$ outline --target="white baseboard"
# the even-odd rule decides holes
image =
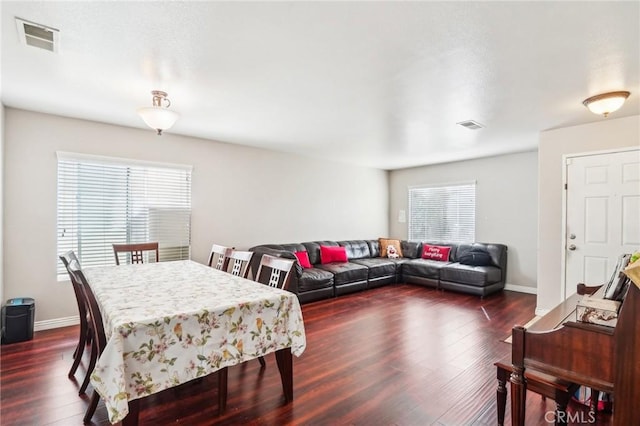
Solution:
[[[75,316],[67,317],[48,320],[34,322],[34,331],[39,331],[58,328],[70,326],[79,324],[79,316]]]
[[[504,290],[506,290],[524,293],[531,294],[536,294],[537,296],[537,288],[533,287],[525,286],[510,284],[505,284]]]

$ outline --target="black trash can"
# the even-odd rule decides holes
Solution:
[[[2,308],[2,343],[12,343],[30,340],[33,338],[35,309],[35,300],[32,298],[15,298],[7,300],[6,304]]]

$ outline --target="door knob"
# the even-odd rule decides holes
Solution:
[[[572,233],[573,234],[570,234],[569,238],[572,239],[576,239],[576,235]]]
[[[576,250],[576,246],[573,244],[572,244],[568,246],[568,250],[572,251]]]

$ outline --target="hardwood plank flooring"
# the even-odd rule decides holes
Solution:
[[[300,358],[294,358],[294,402],[285,405],[278,371],[273,354],[266,357],[267,367],[261,370],[257,359],[229,369],[227,410],[223,416],[217,416],[216,374],[154,395],[140,403],[140,423],[144,425],[284,425],[497,425],[495,362],[510,353],[511,346],[503,341],[513,325],[526,323],[534,316],[535,296],[506,291],[484,299],[412,285],[398,284],[303,305],[308,348]],[[76,395],[88,361],[88,355],[76,374],[76,382],[67,377],[77,339],[78,326],[36,332],[33,341],[4,345],[0,349],[0,424],[5,425],[80,425],[90,397]],[[531,393],[527,401],[527,425],[543,425],[545,413],[554,411],[554,403]],[[586,408],[572,402],[570,425],[589,424]],[[108,425],[106,409],[101,401],[93,418],[93,425]],[[597,424],[611,424],[611,416],[599,414]],[[510,423],[508,403],[506,423]]]

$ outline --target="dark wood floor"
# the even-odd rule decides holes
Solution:
[[[273,355],[267,356],[267,368],[261,371],[257,360],[230,368],[227,410],[223,416],[217,416],[216,374],[158,394],[141,402],[140,422],[147,425],[232,425],[239,424],[262,425],[497,425],[495,398],[496,384],[494,362],[510,353],[510,345],[502,342],[514,324],[525,324],[534,316],[535,296],[505,291],[485,299],[410,285],[394,285],[303,306],[308,348],[300,358],[294,358],[294,402],[285,406],[277,367]],[[77,396],[78,383],[66,378],[78,332],[77,326],[36,332],[33,341],[1,346],[0,359],[0,424],[5,425],[80,425],[89,398]],[[543,425],[545,413],[553,411],[554,403],[530,393],[527,405],[527,424]],[[586,411],[579,404],[572,404],[569,411],[576,414],[571,424],[588,424]],[[101,402],[93,419],[94,425],[108,425],[106,409]],[[610,416],[600,416],[597,424],[610,424]],[[81,365],[76,377],[81,381],[84,371]]]

